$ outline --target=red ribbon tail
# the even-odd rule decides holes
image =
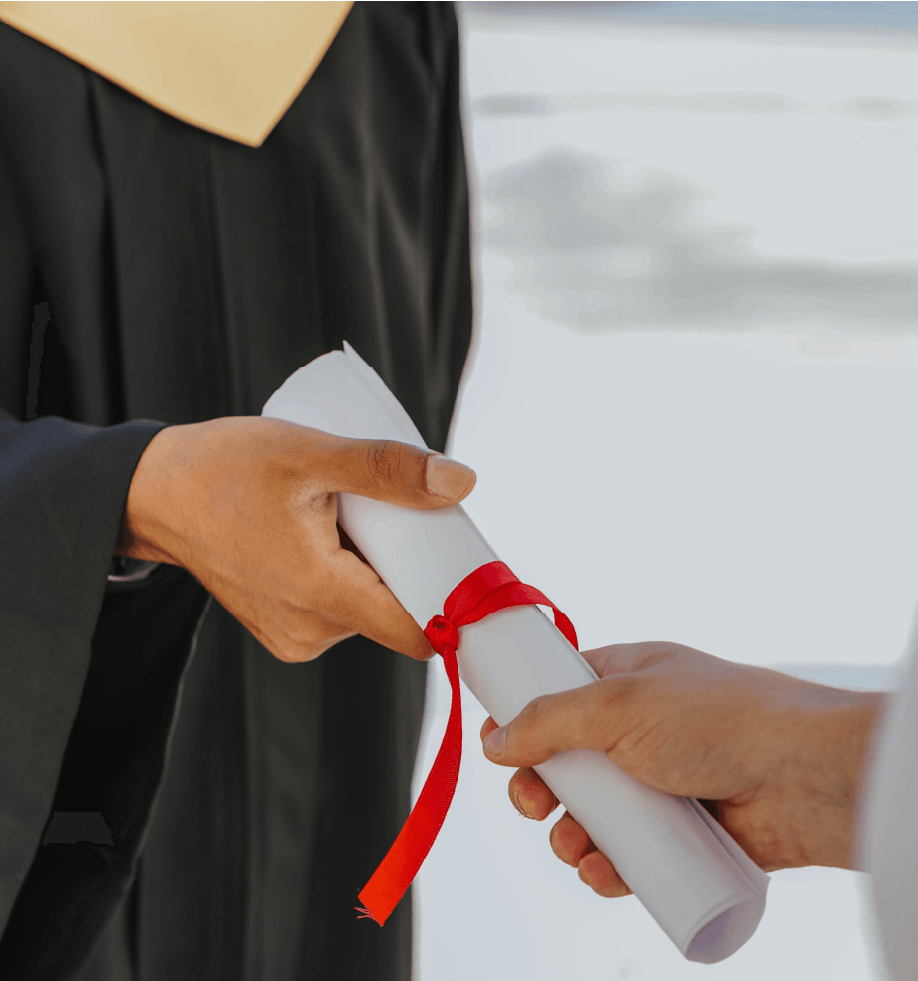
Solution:
[[[368,918],[372,920],[382,926],[382,925],[379,921],[373,914],[370,910],[360,907],[355,907],[355,910],[362,915],[357,919]]]
[[[452,701],[448,723],[439,752],[413,810],[386,856],[358,897],[364,905],[366,914],[382,926],[410,885],[431,848],[444,821],[456,789],[462,748],[461,707],[457,658],[455,649],[445,647],[442,653],[452,691]]]

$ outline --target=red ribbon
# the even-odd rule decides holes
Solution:
[[[416,804],[391,848],[359,896],[365,908],[358,908],[358,912],[382,925],[409,887],[437,837],[455,793],[460,763],[462,742],[461,711],[457,656],[459,627],[476,622],[497,611],[512,607],[537,604],[552,608],[556,626],[574,647],[579,647],[572,622],[538,590],[520,582],[504,563],[496,561],[481,566],[460,582],[445,601],[443,614],[432,617],[424,632],[434,650],[443,657],[452,692],[451,710],[440,749]]]

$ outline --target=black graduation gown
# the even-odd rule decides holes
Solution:
[[[162,565],[141,586],[107,584],[107,571],[133,469],[159,425],[258,412],[292,370],[347,340],[384,376],[432,447],[443,448],[469,341],[471,313],[467,190],[460,128],[457,26],[451,4],[356,4],[311,80],[261,148],[243,146],[178,122],[40,43],[0,23],[0,404],[16,419],[0,426],[0,978],[102,981],[269,981],[410,978],[412,905],[407,897],[383,929],[355,914],[356,895],[406,818],[424,695],[425,666],[356,637],[311,663],[290,666],[274,659],[183,570]],[[101,813],[113,841],[62,841],[45,832],[53,811]]]

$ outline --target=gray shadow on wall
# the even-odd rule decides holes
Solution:
[[[658,92],[646,91],[594,92],[586,91],[562,96],[506,92],[481,97],[473,101],[470,108],[476,116],[489,118],[538,117],[575,113],[610,111],[721,113],[766,116],[829,112],[867,122],[882,123],[914,119],[918,114],[918,99],[907,99],[884,96],[858,96],[825,104],[811,103],[780,93],[761,91],[731,92]]]
[[[556,149],[487,176],[482,184],[481,244],[510,258],[513,266],[507,286],[543,318],[586,332],[633,329],[749,330],[824,326],[857,335],[918,333],[918,260],[845,262],[826,258],[770,258],[756,252],[754,226],[713,221],[703,211],[712,193],[676,173],[648,167],[631,172],[618,161]]]

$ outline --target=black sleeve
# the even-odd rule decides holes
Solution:
[[[0,978],[61,979],[73,977],[95,945],[130,884],[163,771],[183,673],[208,596],[185,570],[164,565],[137,588],[107,584],[111,554],[119,534],[130,481],[141,454],[163,424],[144,421],[97,429],[53,417],[22,423],[0,417],[0,932]],[[97,830],[81,833],[80,826],[94,815]]]

